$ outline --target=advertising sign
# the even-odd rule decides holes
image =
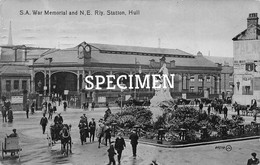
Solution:
[[[11,96],[11,103],[14,104],[22,104],[23,102],[23,96]]]

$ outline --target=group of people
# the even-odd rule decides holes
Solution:
[[[85,113],[80,117],[79,125],[78,123],[81,143],[82,145],[87,142],[88,137],[90,142],[94,142],[94,138],[95,134],[98,141],[98,148],[100,148],[102,143],[106,146],[110,145],[108,151],[107,149],[109,160],[109,164],[111,164],[115,165],[115,160],[114,156],[117,155],[117,160],[120,165],[121,160],[122,152],[126,146],[126,144],[121,132],[118,133],[116,138],[113,142],[111,138],[112,136],[112,130],[111,125],[110,125],[102,118],[96,123],[94,118],[93,117],[89,123],[88,119]],[[138,141],[139,138],[136,130],[133,130],[132,133],[129,138],[131,142],[132,148],[133,156],[136,157]],[[107,110],[109,111],[105,113],[111,113],[110,109]]]
[[[89,110],[89,103],[88,102],[84,102],[82,105],[82,109],[85,110]],[[94,111],[95,106],[95,102],[93,101],[91,104],[91,111]]]
[[[48,111],[49,117],[48,115],[48,119],[52,119],[53,113],[55,113],[57,110],[56,102],[54,101],[48,101],[50,102],[44,101],[42,105],[42,110],[44,115],[45,114],[46,115]]]
[[[116,164],[114,157],[117,153],[117,158],[118,164],[121,164],[121,160],[122,152],[126,147],[126,144],[124,138],[122,137],[122,133],[118,133],[117,135],[117,139],[116,137],[115,142],[111,142],[110,145],[109,149],[107,150],[109,159],[109,161],[108,165],[111,165],[111,162],[114,165]],[[129,138],[132,148],[133,157],[135,158],[137,155],[137,150],[138,140],[139,138],[136,130],[133,130]]]
[[[82,146],[84,141],[86,144],[87,140],[85,139],[90,138],[90,142],[94,142],[94,137],[95,133],[96,125],[95,119],[93,117],[92,119],[89,123],[88,120],[86,116],[86,114],[82,114],[84,115],[80,117],[79,125],[78,125],[80,132],[80,133],[81,142]]]
[[[7,118],[8,120],[8,122],[11,123],[13,122],[13,112],[11,108],[11,104],[10,101],[4,100],[3,103],[1,111],[2,115],[3,122],[7,122]]]

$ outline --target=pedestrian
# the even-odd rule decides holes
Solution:
[[[86,105],[85,101],[82,105],[82,109],[85,110],[86,106]]]
[[[130,144],[131,142],[132,148],[133,156],[136,157],[136,153],[138,142],[139,137],[138,136],[136,130],[133,130],[133,131],[129,138],[131,140]]]
[[[61,103],[61,98],[59,97],[58,101],[59,103],[59,107]]]
[[[118,136],[115,141],[115,148],[117,152],[118,156],[118,164],[120,165],[121,163],[121,158],[122,152],[126,146],[124,138],[122,137],[122,133],[118,133]]]
[[[108,153],[109,161],[108,165],[112,165],[110,164],[113,163],[113,165],[117,164],[115,162],[114,155],[115,157],[116,153],[114,147],[112,143],[110,143],[110,146],[108,150],[107,149]]]
[[[29,118],[29,107],[30,103],[29,105],[29,99],[28,99],[25,104],[26,117]]]
[[[56,101],[53,101],[52,103],[53,107],[53,112],[54,114],[57,110],[56,103]]]
[[[56,116],[55,115],[54,122],[56,124],[63,124],[63,116],[62,118],[61,113],[57,113],[59,114]]]
[[[259,159],[257,158],[256,157],[257,154],[255,153],[250,154],[252,155],[252,158],[248,159],[247,165],[258,165],[259,163]]]
[[[31,105],[31,114],[34,114],[35,102],[33,101]]]
[[[7,137],[19,137],[16,131],[16,129],[13,129],[13,134],[12,132],[9,136],[8,134]],[[15,155],[15,152],[11,152],[11,156]]]
[[[211,105],[209,104],[207,109],[208,111],[208,115],[210,115],[211,107]]]
[[[65,100],[63,103],[64,111],[66,111],[67,106],[67,102]]]
[[[105,122],[107,119],[112,113],[109,107],[105,112],[104,119]]]
[[[94,142],[94,138],[96,127],[96,123],[94,118],[91,119],[93,120],[89,122],[90,137],[90,143],[92,139],[92,142]]]
[[[12,108],[9,108],[7,114],[8,118],[8,122],[12,123],[13,121],[13,113],[11,109]]]
[[[48,104],[48,111],[49,115],[48,119],[52,119],[53,111],[52,105],[50,101]]]
[[[95,103],[93,100],[91,107],[91,110],[94,111]]]
[[[83,146],[83,142],[86,142],[85,130],[85,126],[83,122],[80,122],[78,126],[79,127],[80,135],[81,143]]]
[[[43,134],[45,134],[46,127],[48,123],[48,119],[46,117],[44,113],[43,116],[40,121],[40,124],[42,127]]]
[[[16,129],[11,130],[14,132],[7,136],[8,137],[18,137],[18,135],[16,131]]]
[[[4,106],[2,106],[2,111],[1,109],[3,120],[3,122],[7,122],[7,108]]]
[[[47,113],[47,108],[46,104],[43,104],[42,109],[42,113],[45,114]]]
[[[224,117],[226,120],[228,112],[228,107],[227,109],[226,104],[223,109],[224,113]]]
[[[104,129],[105,135],[105,144],[107,147],[107,142],[108,140],[110,144],[111,142],[111,135],[112,131],[110,126],[108,125],[106,125]]]
[[[199,111],[201,114],[203,109],[203,105],[202,101],[199,105]]]
[[[103,120],[100,120],[99,124],[96,131],[96,136],[98,139],[98,148],[100,148],[101,140],[104,135],[104,127]]]
[[[89,103],[87,101],[86,105],[86,109],[87,111],[89,107]]]

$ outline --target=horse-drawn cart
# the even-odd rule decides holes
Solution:
[[[56,144],[60,139],[61,143],[61,150],[63,154],[68,156],[70,150],[71,153],[72,143],[70,133],[71,126],[70,126],[66,124],[55,124],[50,126],[50,133],[51,134],[47,133],[48,145],[51,147]]]
[[[3,160],[6,153],[7,154],[9,152],[12,154],[10,155],[15,155],[15,153],[17,153],[20,161],[20,151],[22,151],[22,149],[19,144],[19,137],[6,137],[4,140],[4,142],[2,142],[2,156]]]

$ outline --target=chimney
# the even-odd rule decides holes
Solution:
[[[251,25],[257,26],[258,24],[258,19],[260,18],[257,17],[257,13],[250,13],[248,18],[247,19],[247,27],[249,27]]]

